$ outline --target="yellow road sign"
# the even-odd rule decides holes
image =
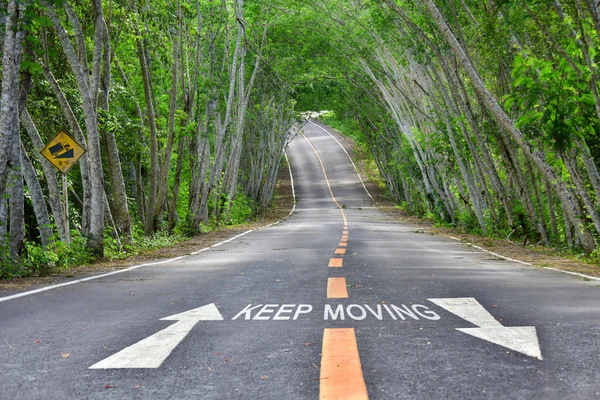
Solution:
[[[45,157],[59,170],[64,174],[71,168],[86,151],[83,147],[72,138],[66,131],[61,129],[57,135],[47,144],[41,152],[41,154]]]

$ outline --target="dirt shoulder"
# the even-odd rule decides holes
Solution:
[[[352,157],[367,188],[375,200],[379,209],[400,222],[414,226],[416,231],[426,234],[434,234],[457,239],[466,244],[472,244],[505,257],[529,263],[535,266],[545,268],[553,268],[564,271],[577,273],[600,278],[600,266],[591,264],[577,260],[574,255],[561,254],[555,249],[542,246],[525,246],[506,240],[498,238],[468,234],[455,229],[449,228],[436,227],[432,221],[409,215],[384,196],[384,189],[377,185],[373,179],[374,172],[365,167],[365,155],[361,153],[360,148],[354,144],[353,140],[338,132],[341,137],[340,142]]]
[[[115,260],[100,260],[88,265],[62,270],[48,277],[34,277],[18,278],[0,282],[0,297],[16,293],[21,291],[35,289],[39,287],[60,283],[126,268],[140,264],[160,261],[188,254],[210,246],[249,230],[256,230],[278,221],[287,217],[293,206],[293,198],[291,181],[287,165],[282,165],[279,172],[279,176],[274,203],[270,210],[249,223],[230,227],[222,227],[208,233],[200,234],[190,239],[172,246],[166,247],[123,259]]]

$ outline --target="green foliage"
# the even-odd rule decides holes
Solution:
[[[235,197],[231,205],[230,219],[227,221],[229,225],[241,224],[246,223],[250,220],[253,214],[253,208],[250,199],[242,193],[240,191]]]
[[[133,244],[126,246],[122,246],[106,232],[104,241],[105,245],[105,258],[110,260],[121,259],[145,253],[154,250],[166,247],[172,246],[187,239],[185,235],[181,234],[171,233],[165,230],[161,230],[149,236],[145,235],[143,231],[143,227],[136,225],[133,232]]]
[[[21,265],[14,265],[10,275],[0,276],[0,278],[11,278],[21,276],[46,276],[63,269],[79,266],[90,262],[94,259],[91,254],[86,251],[86,239],[76,231],[72,231],[71,243],[69,244],[57,240],[52,244],[45,248],[36,243],[30,242],[25,242],[25,249]]]

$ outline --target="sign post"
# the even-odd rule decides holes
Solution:
[[[58,133],[44,148],[41,153],[48,161],[62,173],[63,194],[64,208],[64,216],[65,236],[67,243],[70,243],[70,235],[68,211],[68,192],[67,173],[71,168],[79,159],[86,152],[84,148],[72,138],[66,130],[61,129]]]

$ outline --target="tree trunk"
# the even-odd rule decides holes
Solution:
[[[123,244],[130,245],[133,241],[130,215],[127,202],[127,198],[124,179],[116,140],[113,133],[105,130],[101,132],[105,142],[107,150],[106,155],[107,164],[109,171],[114,209],[113,215],[116,228],[122,240]],[[109,93],[111,82],[111,49],[108,29],[102,15],[100,13],[101,23],[104,27],[104,52],[102,77],[100,81],[100,86],[102,90],[100,91],[99,108],[108,113],[109,109]]]
[[[12,159],[18,155],[20,159],[20,151],[16,154],[12,151],[12,146],[15,142],[19,142],[18,115],[18,106],[15,100],[19,98],[19,73],[23,40],[25,36],[24,26],[20,24],[25,16],[25,9],[28,4],[27,1],[9,0],[6,12],[6,18],[3,54],[2,59],[2,81],[0,101],[0,194],[6,193],[8,176],[13,165],[17,160]]]
[[[168,133],[163,162],[160,171],[160,175],[158,185],[158,192],[154,211],[155,231],[162,220],[163,206],[167,200],[166,195],[168,188],[168,178],[170,171],[171,160],[175,133],[175,119],[177,107],[179,56],[179,36],[176,32],[174,35],[172,54],[171,77],[171,87],[169,97]],[[181,20],[181,1],[178,1],[177,17]]]
[[[187,138],[183,136],[179,138],[178,155],[175,175],[174,180],[173,195],[169,212],[168,221],[168,228],[169,232],[173,231],[177,223],[178,216],[177,211],[177,206],[180,188],[181,180],[181,176],[183,165],[183,161],[185,154],[185,149],[187,142]]]
[[[27,185],[35,213],[41,240],[42,246],[46,247],[54,242],[53,233],[45,200],[43,194],[42,189],[37,177],[36,172],[25,149],[21,143],[21,153],[24,177]]]
[[[147,62],[145,47],[137,24],[134,29],[136,36],[136,41],[139,59],[142,75],[147,112],[147,116],[150,134],[150,180],[148,190],[148,195],[146,205],[145,234],[150,235],[154,232],[155,222],[154,218],[157,201],[158,155],[157,130],[153,96],[153,92],[151,84],[149,67]],[[136,2],[132,1],[136,14],[137,10]]]
[[[21,156],[20,154],[21,146],[20,140],[13,143],[13,152],[18,151],[18,156],[14,155],[11,157],[13,162],[8,178],[9,184],[7,190],[9,197],[9,213],[10,227],[9,225],[10,241],[9,246],[11,259],[16,262],[20,261],[20,257],[24,243],[24,189]]]

